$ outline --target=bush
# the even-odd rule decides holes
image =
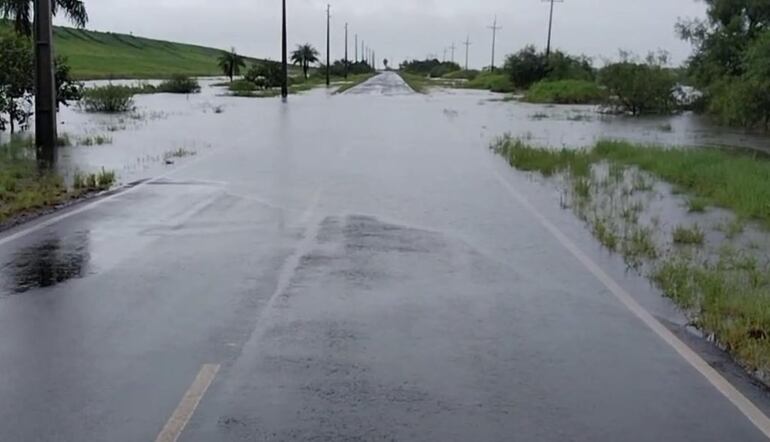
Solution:
[[[404,71],[408,73],[435,77],[439,77],[450,72],[458,71],[462,69],[457,63],[451,62],[442,62],[437,59],[428,59],[424,60],[415,60],[404,62],[400,65],[400,70]],[[433,75],[434,73],[438,75]]]
[[[466,84],[466,87],[476,89],[486,89],[493,92],[506,93],[512,92],[515,90],[514,85],[507,74],[503,72],[482,72]]]
[[[81,104],[87,112],[120,113],[129,111],[133,109],[133,99],[134,91],[132,88],[124,86],[109,85],[105,86],[91,88],[84,90]]]
[[[253,64],[246,73],[244,77],[246,80],[256,85],[257,87],[265,89],[269,88],[280,87],[283,81],[283,71],[280,63],[269,61],[259,62]]]
[[[529,45],[517,53],[507,56],[504,67],[505,71],[509,73],[510,79],[515,86],[521,88],[529,88],[532,84],[545,78],[546,74],[546,58],[544,53],[538,53],[536,49],[533,45]]]
[[[200,92],[201,88],[197,80],[184,75],[179,74],[173,76],[168,80],[161,83],[157,88],[158,92],[185,94],[196,93]]]
[[[663,67],[661,62],[653,61],[653,57],[648,57],[648,61],[644,63],[639,63],[628,60],[608,65],[601,70],[599,75],[601,83],[606,86],[609,94],[610,104],[619,111],[637,115],[648,113],[667,113],[673,111],[677,105],[674,96],[676,81],[674,73],[670,70]]]
[[[571,104],[597,104],[606,101],[606,93],[599,85],[592,81],[574,80],[547,81],[547,80],[536,83],[530,88],[525,97],[526,101],[534,103]]]

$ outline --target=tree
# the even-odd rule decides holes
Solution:
[[[282,86],[283,80],[283,72],[281,63],[270,61],[266,61],[262,62],[258,62],[253,64],[245,74],[245,79],[262,88],[270,88]]]
[[[307,43],[302,45],[298,45],[296,50],[291,53],[291,61],[295,64],[299,65],[302,67],[305,79],[308,79],[308,72],[310,64],[318,62],[319,53],[311,44]]]
[[[600,71],[599,80],[608,90],[612,104],[619,110],[636,116],[647,113],[662,113],[671,112],[675,106],[674,92],[677,79],[671,69],[666,68],[667,53],[650,54],[643,63],[633,59],[626,54],[622,53],[620,62],[607,65]]]
[[[770,44],[767,33],[770,28],[770,2],[762,0],[704,0],[707,7],[706,20],[679,21],[677,30],[681,38],[692,43],[695,50],[688,64],[690,77],[705,94],[706,108],[718,118],[726,123],[750,126],[766,120],[768,101],[761,98],[767,94],[767,82],[757,73],[764,57],[762,48]]]
[[[55,60],[55,79],[56,87],[57,111],[60,105],[68,106],[69,101],[77,101],[82,98],[83,86],[81,82],[74,81],[71,77],[71,69],[67,61],[66,57],[61,56],[57,56]]]
[[[508,56],[503,69],[508,72],[510,79],[516,87],[525,89],[546,77],[546,56],[542,53],[538,53],[534,45],[528,45],[517,53]]]
[[[5,129],[7,123],[14,134],[17,123],[23,127],[31,116],[32,100],[34,59],[30,42],[27,38],[10,33],[0,33],[0,129]],[[3,113],[8,116],[7,120],[2,118]]]
[[[244,58],[237,54],[235,48],[232,48],[230,52],[223,52],[218,61],[219,66],[224,74],[229,77],[230,81],[232,82],[235,76],[240,74],[240,70],[246,66]]]
[[[11,20],[17,33],[27,36],[31,36],[32,32],[33,10],[31,0],[0,0],[0,16],[7,19]],[[54,15],[61,9],[69,20],[79,27],[84,27],[88,21],[88,15],[83,1],[79,0],[52,0],[52,10]]]

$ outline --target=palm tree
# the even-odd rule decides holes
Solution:
[[[0,0],[0,17],[11,20],[17,33],[27,36],[31,36],[33,28],[33,16],[32,1],[28,0]],[[69,20],[79,27],[84,27],[88,21],[88,15],[83,1],[79,0],[52,0],[52,10],[55,15],[60,8]]]
[[[298,45],[296,50],[292,52],[291,60],[294,64],[298,64],[302,67],[305,79],[308,79],[308,71],[310,64],[318,62],[319,53],[311,44],[307,43],[303,45]]]
[[[224,52],[220,57],[218,63],[224,74],[228,76],[232,82],[235,75],[240,75],[240,70],[246,66],[244,58],[237,54],[235,48],[232,48],[230,52]]]

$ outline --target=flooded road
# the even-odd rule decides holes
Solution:
[[[602,252],[583,225],[553,204],[557,191],[513,170],[487,149],[490,139],[502,133],[531,131],[533,140],[579,145],[620,123],[532,120],[533,106],[492,101],[495,95],[468,91],[414,95],[391,73],[337,96],[318,90],[288,100],[223,97],[221,89],[207,87],[200,96],[138,96],[137,107],[147,119],[94,118],[73,112],[63,121],[73,138],[120,124],[110,145],[66,148],[62,156],[73,167],[117,167],[124,183],[145,177],[160,177],[98,202],[2,234],[0,249],[0,440],[151,441],[160,435],[186,441],[270,440],[579,441],[760,441],[766,438],[738,407],[609,290],[534,213],[542,215],[659,322],[694,349],[765,412],[770,403],[765,392],[751,384],[721,353],[709,349],[686,331],[686,319],[619,260]],[[650,140],[700,139],[684,115],[671,131],[649,131]],[[182,146],[198,153],[169,166],[155,158]]]

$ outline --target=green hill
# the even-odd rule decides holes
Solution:
[[[216,62],[223,50],[208,47],[157,40],[116,33],[83,30],[66,27],[54,27],[54,42],[56,54],[67,57],[74,76],[78,79],[101,79],[162,78],[177,74],[184,74],[194,76],[210,76],[223,75]],[[0,30],[11,28],[10,24],[4,20],[0,20]],[[258,60],[249,57],[247,64]]]
[[[137,37],[130,35],[82,30],[65,27],[57,27],[54,31],[55,54],[67,57],[72,68],[74,76],[80,79],[119,78],[156,78],[169,76],[176,73],[198,76],[222,75],[221,71],[217,65],[217,59],[223,50],[199,46]]]

